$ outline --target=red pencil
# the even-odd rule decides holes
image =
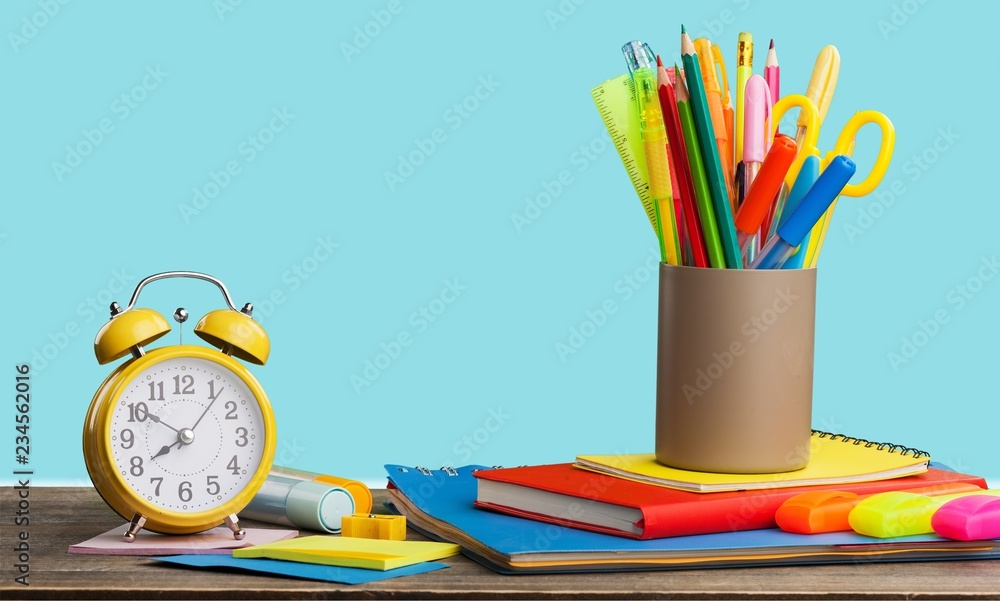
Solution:
[[[658,70],[658,90],[661,108],[665,124],[672,161],[671,172],[677,174],[679,194],[683,208],[683,217],[688,240],[690,244],[694,266],[705,268],[709,267],[707,252],[695,203],[694,188],[676,102],[674,88],[669,83],[668,75],[659,56],[657,60]]]

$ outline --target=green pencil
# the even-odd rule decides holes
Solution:
[[[699,147],[701,148],[722,244],[727,266],[734,269],[743,269],[741,250],[738,243],[728,195],[725,177],[717,151],[715,138],[697,56],[692,42],[682,24],[681,46],[683,63],[690,95],[690,103],[698,135]]]
[[[726,268],[726,263],[714,213],[708,181],[705,171],[689,101],[689,94],[680,70],[675,63],[676,87],[676,98],[681,127],[687,150],[687,157],[692,177],[697,207],[710,265],[714,268]]]

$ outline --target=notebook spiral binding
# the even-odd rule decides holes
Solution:
[[[855,445],[863,445],[867,448],[875,447],[879,451],[886,450],[891,453],[899,452],[903,456],[911,456],[915,458],[930,457],[930,453],[914,448],[891,443],[883,442],[870,441],[866,439],[853,437],[838,433],[833,433],[817,430],[811,431],[820,438],[828,438],[833,441],[841,441],[845,443],[851,443]]]

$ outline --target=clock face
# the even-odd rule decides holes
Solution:
[[[185,357],[162,360],[146,368],[125,386],[113,409],[108,437],[116,469],[130,488],[153,505],[179,512],[200,512],[218,507],[234,497],[250,482],[259,466],[265,446],[264,418],[257,400],[244,380],[221,364],[200,358]]]

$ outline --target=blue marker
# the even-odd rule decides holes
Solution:
[[[819,177],[819,158],[813,155],[806,158],[802,164],[801,168],[787,199],[785,208],[780,217],[774,220],[772,236],[776,233],[777,227],[781,225],[787,220],[787,216],[797,207],[801,200]],[[807,234],[799,246],[800,251],[791,256],[783,265],[781,269],[801,269],[804,264],[806,254],[804,250],[808,245],[811,234]]]
[[[841,154],[832,159],[830,163],[795,208],[778,228],[776,235],[771,238],[750,267],[754,269],[780,269],[837,197],[856,171],[856,164],[848,157]]]

